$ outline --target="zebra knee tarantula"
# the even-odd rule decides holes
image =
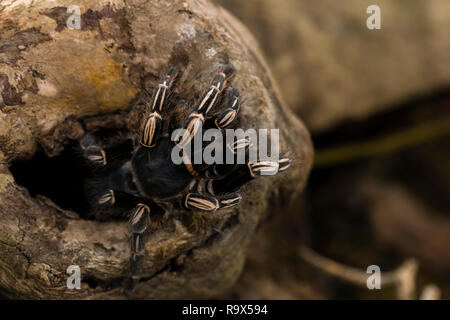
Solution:
[[[142,118],[139,136],[108,143],[108,139],[104,139],[91,133],[86,134],[80,141],[82,153],[87,162],[96,165],[96,177],[87,182],[96,186],[91,189],[100,190],[93,197],[97,214],[121,215],[130,211],[131,235],[131,247],[130,270],[125,285],[125,294],[131,293],[139,278],[139,265],[144,253],[144,233],[148,227],[153,212],[165,213],[165,218],[175,209],[184,209],[210,212],[235,206],[241,201],[240,188],[251,180],[268,172],[282,172],[291,165],[290,156],[280,157],[278,161],[250,161],[246,159],[244,163],[192,163],[188,160],[176,165],[171,157],[172,151],[176,146],[185,146],[180,152],[184,160],[190,149],[186,147],[196,134],[211,127],[222,131],[235,125],[240,105],[240,96],[237,90],[227,86],[235,71],[233,66],[229,64],[222,67],[214,74],[210,83],[190,112],[184,123],[184,133],[179,135],[174,141],[170,138],[175,129],[174,125],[171,98],[171,90],[177,77],[178,69],[170,66],[159,82],[152,95],[148,95],[145,105],[146,111]],[[243,148],[247,154],[250,142],[248,138],[239,139],[235,138],[231,144],[222,144],[223,152],[231,152],[231,156],[235,158],[238,150]],[[118,149],[122,155],[117,157]]]

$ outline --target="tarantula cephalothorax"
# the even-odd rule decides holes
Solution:
[[[290,157],[282,157],[277,161],[248,162],[244,164],[191,164],[188,160],[176,165],[171,159],[171,151],[175,146],[186,145],[197,133],[209,128],[224,129],[235,123],[240,106],[240,96],[237,90],[232,88],[225,90],[227,83],[234,74],[234,66],[225,64],[213,77],[209,86],[203,93],[187,118],[184,125],[185,133],[173,142],[170,138],[174,128],[170,110],[171,89],[177,76],[177,69],[171,66],[160,80],[151,98],[145,101],[147,111],[142,120],[139,137],[133,137],[127,152],[122,152],[121,160],[117,160],[117,150],[123,150],[124,141],[108,143],[93,134],[86,134],[80,142],[84,158],[89,162],[103,169],[88,183],[95,184],[95,190],[102,190],[94,199],[97,212],[107,212],[111,214],[132,210],[130,218],[132,231],[131,242],[131,257],[130,272],[125,285],[125,293],[131,293],[139,278],[139,264],[144,252],[144,233],[149,226],[151,211],[165,212],[165,217],[175,208],[180,208],[210,212],[231,207],[237,205],[241,199],[240,189],[244,184],[274,168],[281,172],[290,166],[291,161]],[[244,138],[222,148],[235,152],[240,148],[247,150],[250,143],[248,139]],[[227,98],[223,99],[224,91]]]

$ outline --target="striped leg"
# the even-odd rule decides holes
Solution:
[[[225,129],[229,127],[236,119],[240,108],[240,96],[238,90],[231,88],[227,91],[227,99],[222,111],[216,116],[210,119],[208,119],[204,126],[206,129],[215,128],[221,130],[223,139],[225,139]],[[234,165],[218,164],[207,165],[205,164],[198,164],[193,167],[202,176],[209,178],[217,178],[225,175],[234,169]],[[222,151],[224,156],[230,152],[236,157],[238,151],[243,148],[245,151],[251,142],[248,138],[245,137],[237,140],[229,145],[222,145],[223,149]],[[210,143],[208,142],[203,142],[203,149]]]
[[[217,194],[231,192],[237,190],[247,183],[256,178],[261,176],[274,175],[285,171],[290,167],[292,160],[291,155],[286,155],[277,161],[264,161],[252,163],[248,163],[244,165],[240,165],[225,177],[219,180],[213,180],[211,189]]]
[[[175,67],[170,67],[166,72],[159,82],[158,87],[154,92],[144,119],[141,125],[140,134],[140,143],[145,147],[151,148],[155,146],[157,140],[162,129],[163,121],[162,115],[169,96],[170,96],[170,91],[178,72]]]
[[[116,198],[114,190],[110,189],[108,191],[101,195],[97,198],[97,203],[100,208],[104,208],[109,206],[113,206],[116,202]]]
[[[188,144],[199,130],[201,127],[211,128],[215,127],[222,130],[231,125],[234,120],[235,120],[240,107],[240,98],[238,90],[233,88],[228,91],[226,104],[222,112],[218,115],[205,121],[206,114],[194,111],[189,117],[186,123],[184,135],[179,141],[179,146],[186,148],[191,151],[190,156],[186,157],[192,161],[192,156],[198,153],[203,153],[203,148],[208,144],[204,142],[201,150],[192,150],[192,146],[188,146]],[[211,92],[221,93],[216,88],[224,88],[227,78],[231,77],[234,70],[233,68],[227,66],[223,68],[228,72],[228,76],[224,76],[224,72],[220,71],[214,76],[211,87],[207,89],[203,95],[203,100],[201,99],[198,106],[208,105],[208,102],[203,102],[211,99],[209,106],[202,110],[209,110],[213,108],[213,104],[217,103],[218,99],[208,94]],[[223,175],[224,165],[217,169],[215,165],[197,164],[189,167],[189,170],[197,175],[200,174],[209,177],[213,177]],[[236,145],[234,146],[228,146],[222,151],[227,152],[227,149],[240,147]],[[233,168],[226,167],[227,171],[225,173]],[[216,83],[218,79],[224,82]]]
[[[227,103],[223,111],[216,117],[215,122],[216,127],[220,129],[224,129],[230,126],[233,121],[235,120],[240,108],[240,96],[238,90],[233,88],[229,91]]]
[[[140,267],[140,263],[142,259],[144,252],[144,243],[145,245],[144,233],[149,225],[150,217],[150,209],[147,205],[140,203],[136,207],[132,215],[131,220],[132,231],[131,248],[130,273],[125,285],[125,292],[127,295],[131,294],[139,279]]]
[[[225,163],[221,164],[215,164],[207,166],[202,172],[203,176],[207,178],[215,179],[219,179],[224,177],[229,174],[233,171],[238,167],[237,160],[241,154],[246,155],[252,143],[252,141],[247,137],[237,139],[237,137],[234,142],[223,146],[223,156],[225,157],[224,162],[226,162],[226,154],[229,153],[233,159],[233,164],[229,164]]]
[[[106,133],[104,132],[94,134],[88,133],[81,138],[80,142],[80,146],[82,154],[87,163],[97,168],[107,168],[112,169],[115,165],[128,158],[131,154],[134,147],[133,142],[133,138],[129,135],[121,131],[117,131],[111,132],[107,131]]]
[[[232,65],[228,64],[221,68],[213,77],[210,86],[204,91],[194,109],[186,121],[184,127],[186,130],[182,136],[180,136],[177,142],[181,146],[187,146],[198,131],[198,130],[202,128],[206,118],[211,109],[220,101],[220,97],[229,79],[233,76],[235,71]]]
[[[96,138],[91,134],[86,134],[80,141],[80,146],[82,150],[84,158],[91,164],[97,166],[106,166],[107,164],[106,152],[98,143]]]
[[[235,206],[240,203],[241,197],[241,193],[230,193],[224,194],[217,196],[214,191],[213,186],[213,179],[205,179],[201,178],[196,181],[196,183],[190,188],[190,192],[183,198],[183,206],[187,209],[198,210],[206,212],[213,212],[219,209],[223,209]]]
[[[183,200],[183,206],[187,209],[204,211],[205,212],[214,212],[219,209],[223,209],[232,207],[239,204],[242,197],[240,193],[232,193],[226,194],[219,196],[209,195],[197,193],[188,193]]]

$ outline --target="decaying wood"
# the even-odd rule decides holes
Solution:
[[[211,73],[221,64],[231,61],[238,71],[233,85],[241,90],[246,101],[242,108],[241,123],[244,128],[280,128],[281,150],[290,150],[296,155],[292,168],[284,175],[254,181],[246,190],[244,202],[236,209],[205,215],[197,213],[181,212],[164,224],[153,227],[146,246],[146,257],[143,263],[143,277],[132,298],[200,298],[217,296],[227,290],[239,276],[245,259],[247,245],[256,227],[263,219],[267,211],[288,203],[304,186],[312,162],[312,149],[309,135],[301,123],[283,105],[274,83],[253,39],[242,25],[225,11],[204,0],[172,1],[1,1],[0,7],[0,295],[9,298],[123,298],[121,283],[127,272],[129,253],[129,228],[126,222],[101,222],[82,219],[76,213],[60,209],[52,200],[41,196],[32,197],[24,187],[17,185],[8,168],[14,161],[30,159],[38,150],[50,157],[60,155],[67,143],[80,137],[85,131],[98,126],[125,126],[134,131],[138,117],[133,103],[141,88],[154,86],[157,78],[169,64],[181,65],[184,70],[177,89],[188,99],[195,98],[208,82]],[[80,265],[82,276],[82,290],[68,290],[66,269],[69,265]],[[66,28],[69,5],[79,5],[82,14],[80,30]],[[81,126],[81,121],[85,116],[106,115]]]

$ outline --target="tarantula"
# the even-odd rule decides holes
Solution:
[[[220,68],[213,76],[209,86],[200,97],[189,114],[184,124],[185,133],[173,141],[169,138],[174,129],[171,113],[171,90],[177,77],[178,69],[170,66],[159,82],[152,95],[148,95],[138,137],[133,136],[131,146],[128,138],[110,143],[111,139],[103,139],[91,133],[86,134],[80,141],[83,157],[90,163],[103,168],[88,184],[96,186],[91,189],[102,191],[93,197],[97,213],[120,214],[131,211],[130,220],[132,230],[130,268],[129,275],[125,284],[125,293],[130,295],[139,278],[139,265],[144,253],[145,238],[144,233],[149,225],[151,212],[160,210],[166,217],[176,208],[210,212],[235,206],[241,201],[240,188],[248,182],[270,170],[281,172],[287,169],[291,163],[290,156],[282,157],[276,162],[272,161],[248,162],[244,164],[192,164],[189,160],[177,165],[171,159],[171,152],[175,146],[186,146],[198,132],[208,128],[216,128],[222,131],[236,122],[241,100],[238,90],[227,85],[235,72],[234,67],[229,64]],[[234,154],[241,148],[248,150],[251,141],[246,138],[236,141],[231,145],[223,145],[223,149]]]

